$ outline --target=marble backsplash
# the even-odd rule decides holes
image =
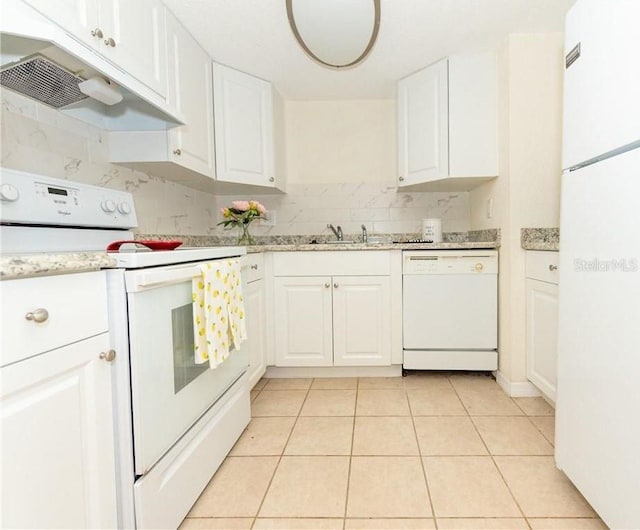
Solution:
[[[257,195],[219,196],[195,190],[158,177],[109,162],[108,132],[70,117],[37,102],[7,90],[2,90],[2,128],[0,164],[5,167],[111,188],[130,191],[134,196],[139,222],[137,233],[232,237],[232,233],[217,225],[221,218],[219,210],[234,200],[254,199],[263,203],[268,210],[276,213],[276,224],[271,226],[255,222],[251,232],[257,236],[333,236],[326,224],[341,225],[346,238],[360,236],[363,223],[372,237],[378,234],[419,234],[423,217],[442,218],[443,232],[466,233],[469,229],[469,194],[465,192],[404,192],[391,185],[376,183],[344,184],[291,183],[284,195]]]
[[[466,232],[469,228],[469,194],[465,192],[448,193],[404,192],[393,186],[377,183],[339,184],[302,184],[292,183],[287,188],[286,195],[220,196],[216,198],[218,208],[230,205],[233,200],[255,199],[265,205],[268,211],[276,213],[276,226],[266,226],[259,221],[252,226],[252,234],[264,236],[317,235],[334,236],[327,227],[328,223],[342,227],[346,239],[350,236],[361,236],[361,225],[365,225],[370,235],[391,233],[396,234],[412,233],[417,234],[421,231],[421,219],[431,217],[442,218],[443,232]],[[215,233],[222,236],[226,231],[219,226]]]

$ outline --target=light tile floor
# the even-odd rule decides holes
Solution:
[[[541,398],[509,398],[490,377],[480,374],[414,373],[404,378],[286,379],[261,380],[251,393],[253,419],[184,521],[180,529],[335,529],[392,530],[399,529],[488,530],[599,530],[607,528],[565,476],[555,468],[553,457],[554,409]]]

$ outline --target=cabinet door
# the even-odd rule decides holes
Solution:
[[[216,178],[221,181],[266,186],[275,186],[274,165],[274,137],[272,88],[270,83],[230,68],[214,64],[214,113],[215,135]]]
[[[558,286],[553,284],[527,278],[527,317],[526,336],[527,346],[527,376],[547,397],[554,401],[556,397],[557,354]]]
[[[277,277],[274,283],[275,307],[275,341],[277,366],[329,366],[333,365],[331,277]]]
[[[422,183],[447,176],[449,172],[448,160],[448,63],[445,59],[398,82],[398,156],[399,186]]]
[[[94,47],[100,46],[100,38],[96,35],[92,35],[91,31],[98,29],[98,8],[96,0],[59,0],[54,2],[50,0],[25,0],[27,4],[31,5],[38,11],[57,24],[78,40]]]
[[[345,277],[333,276],[334,365],[347,366],[371,366],[391,364],[391,323],[390,300],[390,278],[377,276],[365,277]]]
[[[2,392],[1,422],[2,430],[2,526],[8,528],[116,528],[115,474],[111,381],[111,365],[98,356],[109,347],[108,333],[99,335],[0,369]]]
[[[186,125],[170,129],[169,159],[203,175],[214,176],[213,98],[211,60],[207,54],[169,11],[167,15],[168,68],[168,103],[182,113],[186,119]]]
[[[166,63],[166,30],[164,5],[158,0],[101,0],[99,4],[99,20],[103,35],[101,52],[112,62],[162,96],[166,96],[167,90]]]
[[[265,301],[264,294],[264,279],[251,282],[247,286],[244,298],[245,304],[247,335],[247,340],[241,347],[248,347],[249,355],[249,367],[248,374],[250,387],[254,386],[266,371]]]

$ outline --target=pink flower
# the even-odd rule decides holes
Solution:
[[[260,203],[256,201],[256,207],[260,215],[265,215],[267,212],[266,208]]]
[[[231,207],[236,210],[241,211],[247,211],[251,208],[250,207],[249,201],[233,201]]]

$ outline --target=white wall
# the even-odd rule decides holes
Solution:
[[[286,101],[285,108],[288,182],[343,183],[381,182],[391,184],[395,183],[396,167],[396,143],[395,100],[349,100],[345,101]]]
[[[520,245],[520,229],[524,227],[557,227],[559,223],[559,209],[561,170],[561,121],[563,58],[562,34],[522,34],[509,36],[500,51],[500,177],[470,192],[470,229],[500,228],[502,239],[500,254],[500,370],[510,383],[526,382],[525,321],[525,252]],[[486,219],[486,202],[493,199],[494,218]]]
[[[396,139],[395,100],[347,100],[343,101],[285,101],[285,131],[287,186],[287,196],[257,195],[251,197],[263,203],[270,211],[275,210],[277,223],[275,227],[254,226],[251,231],[256,235],[293,235],[330,234],[326,223],[341,225],[346,234],[360,234],[360,225],[365,224],[370,233],[420,233],[421,219],[429,217],[443,218],[443,231],[467,231],[469,227],[469,194],[465,192],[446,193],[406,192],[396,189]],[[218,207],[228,206],[232,200],[249,198],[242,195],[218,196]]]

